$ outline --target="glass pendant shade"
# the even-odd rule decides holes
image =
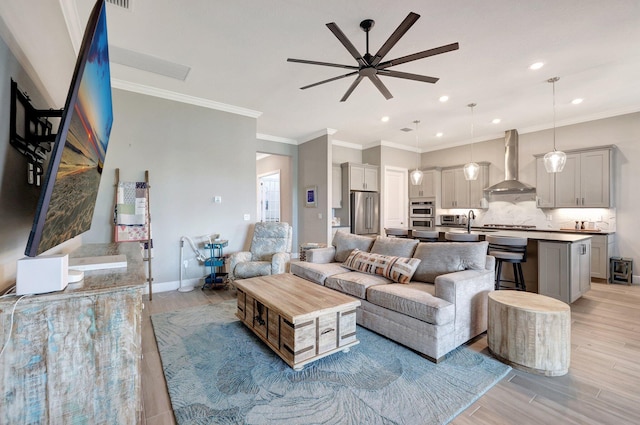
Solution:
[[[478,164],[474,162],[466,163],[463,169],[464,175],[466,180],[477,180],[479,174],[480,168]]]
[[[547,82],[551,83],[553,88],[553,151],[546,154],[543,159],[545,168],[548,173],[558,173],[562,171],[566,162],[566,155],[564,152],[556,150],[556,113],[555,90],[555,84],[559,79],[559,77],[555,77],[547,80]]]
[[[465,164],[463,170],[465,178],[468,181],[477,180],[479,173],[480,168],[478,164],[473,161],[473,143],[474,129],[473,114],[474,110],[473,108],[477,105],[474,103],[470,103],[472,104],[466,105],[471,108],[472,114],[471,137],[471,160],[469,163]]]
[[[416,186],[421,185],[423,178],[423,173],[422,171],[418,169],[414,169],[410,174],[411,183]]]
[[[566,161],[566,155],[564,152],[555,150],[546,154],[543,159],[545,168],[548,173],[557,173],[562,171],[565,165]]]
[[[415,140],[416,146],[416,153],[417,157],[416,168],[410,172],[410,180],[412,185],[416,186],[421,185],[423,178],[423,172],[418,168],[420,163],[420,154],[418,142],[418,137],[417,132],[419,122],[420,123],[419,119],[414,121],[416,132]]]

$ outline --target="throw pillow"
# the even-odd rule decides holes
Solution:
[[[380,275],[398,283],[409,283],[417,268],[420,263],[420,259],[389,256],[379,254],[363,252],[355,248],[342,265],[352,270],[372,274]]]

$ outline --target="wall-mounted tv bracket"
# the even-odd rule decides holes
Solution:
[[[41,184],[41,177],[44,171],[43,164],[52,145],[55,140],[56,134],[52,134],[52,124],[48,119],[62,116],[63,110],[42,110],[34,108],[28,95],[19,90],[16,82],[11,79],[10,136],[10,144],[28,159],[28,182],[37,186]]]

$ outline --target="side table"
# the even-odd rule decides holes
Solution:
[[[222,249],[228,245],[228,240],[219,240],[211,243],[205,244],[204,248],[210,250],[210,257],[205,262],[205,267],[210,268],[210,273],[205,276],[204,283],[201,289],[205,289],[206,286],[210,286],[211,289],[226,287],[226,281],[227,273],[222,271],[224,266],[225,260]]]
[[[568,372],[571,346],[570,341],[571,318],[569,305],[553,298],[533,293],[520,291],[501,290],[491,292],[488,296],[488,318],[487,341],[490,351],[500,360],[520,370],[547,376],[562,376]]]

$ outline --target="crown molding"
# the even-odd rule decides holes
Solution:
[[[140,84],[112,78],[111,83],[112,87],[123,90],[151,96],[193,105],[216,110],[222,111],[253,118],[258,118],[262,112],[214,101],[193,96],[186,95],[171,91],[148,86]]]
[[[296,145],[298,145],[298,142],[296,140],[283,137],[275,136],[262,133],[256,133],[256,138],[260,140],[268,141],[287,144]]]
[[[363,146],[359,144],[357,144],[350,142],[343,141],[335,139],[332,140],[332,145],[344,147],[359,150],[363,150]]]

